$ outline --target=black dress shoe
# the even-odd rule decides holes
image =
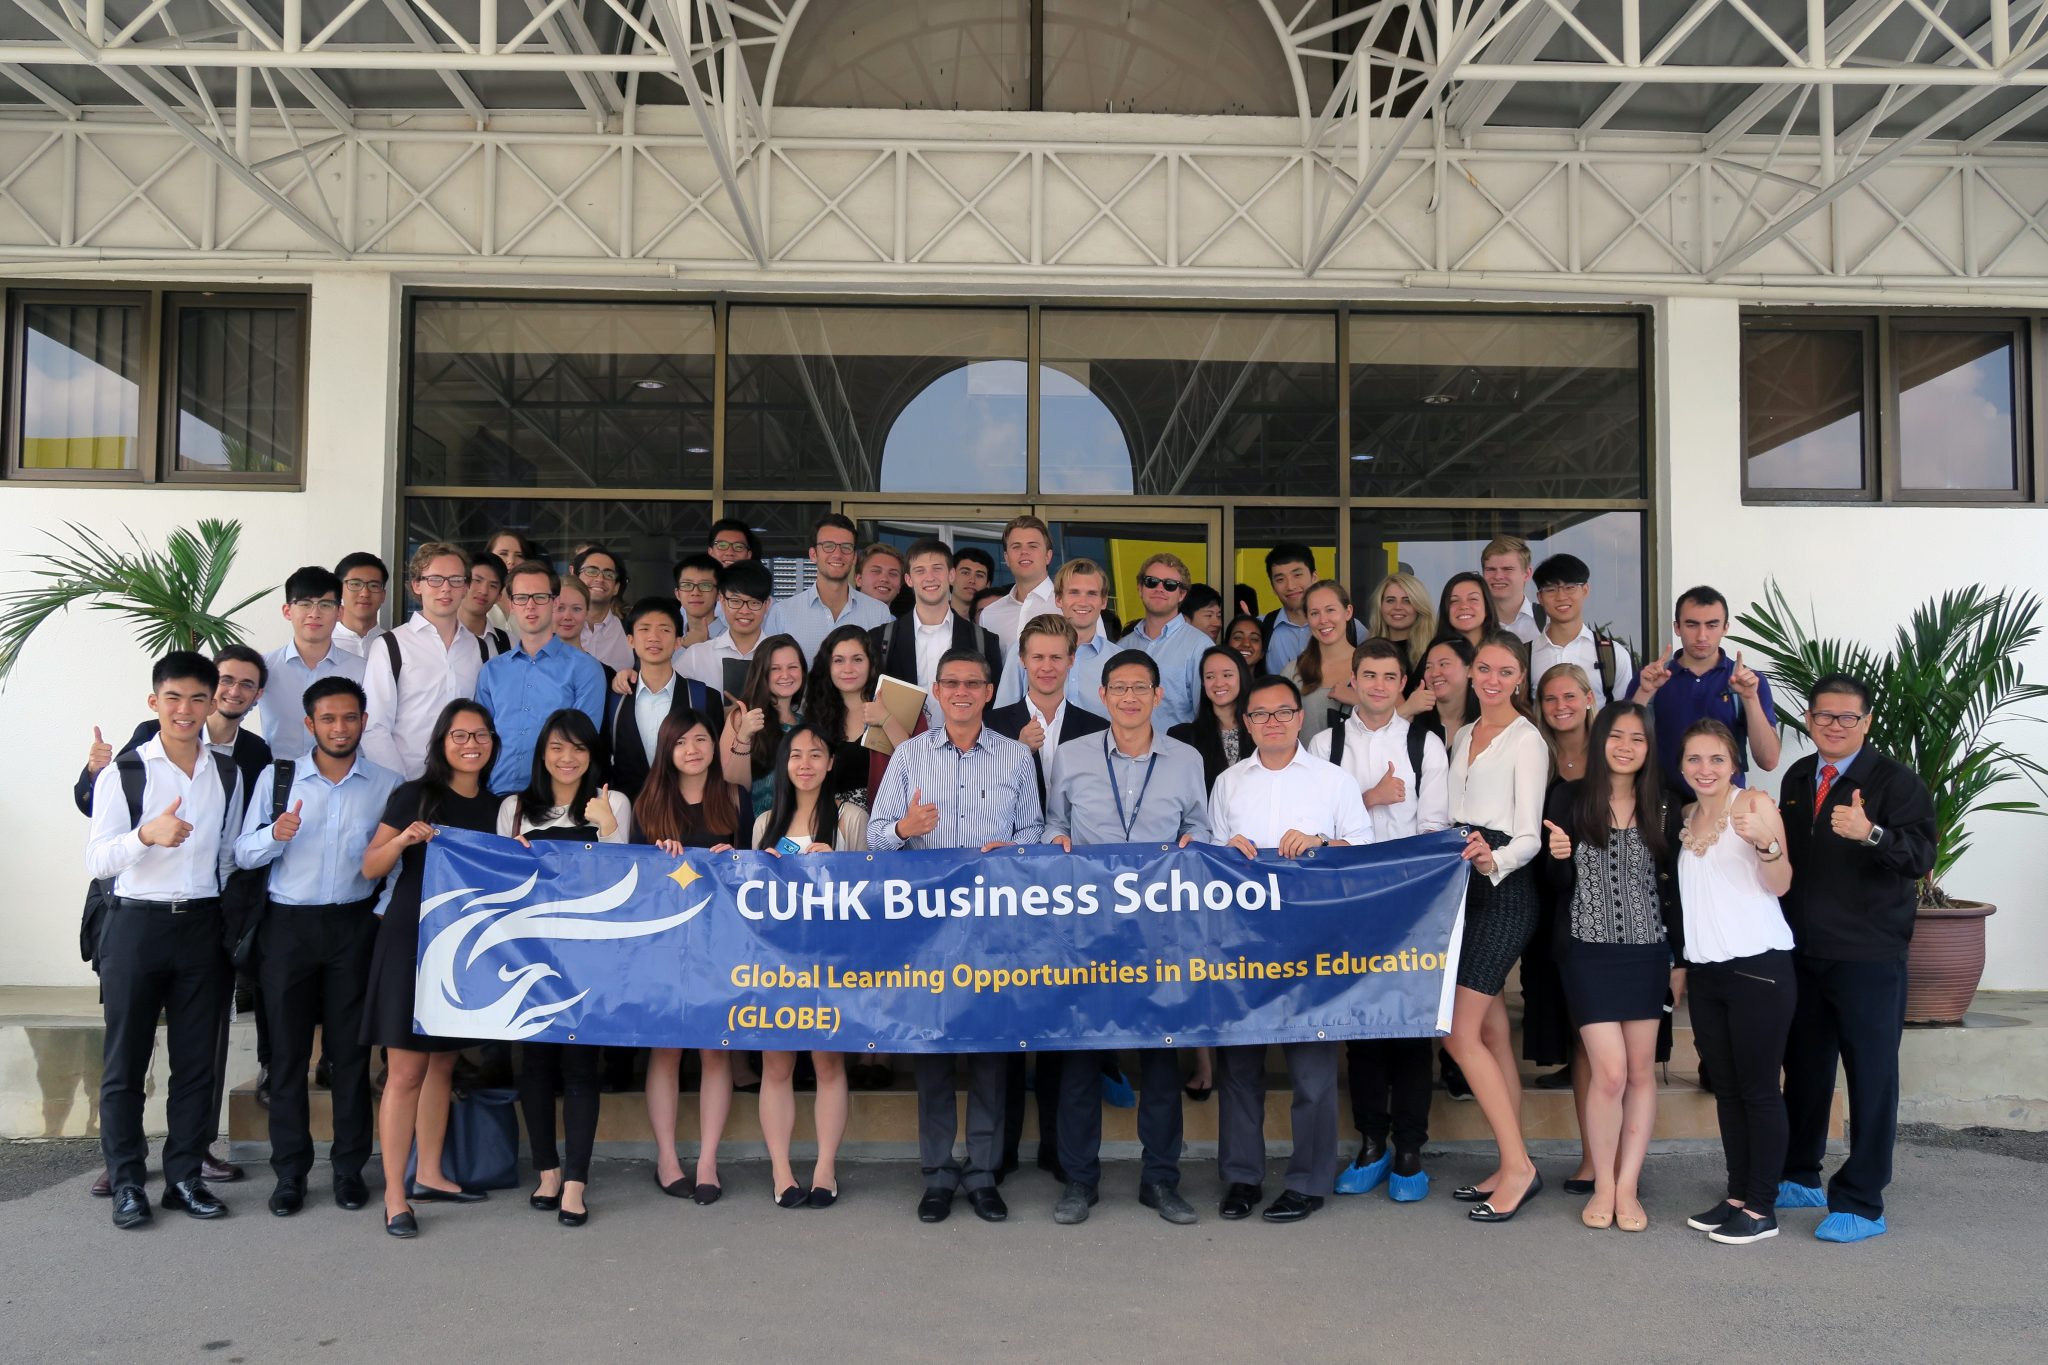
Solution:
[[[274,1216],[285,1217],[295,1214],[303,1208],[305,1193],[305,1181],[299,1177],[280,1177],[268,1201],[268,1209]]]
[[[1156,1210],[1165,1221],[1178,1225],[1190,1225],[1198,1222],[1198,1215],[1191,1205],[1179,1194],[1177,1188],[1161,1183],[1147,1183],[1140,1186],[1139,1201],[1142,1206]]]
[[[708,1206],[717,1202],[722,1194],[722,1186],[711,1183],[696,1183],[691,1192],[692,1201],[701,1206]]]
[[[1228,1188],[1219,1206],[1219,1215],[1226,1220],[1240,1220],[1248,1217],[1262,1198],[1262,1188],[1256,1184],[1232,1183]]]
[[[332,1087],[332,1063],[327,1057],[323,1056],[316,1065],[313,1075],[313,1084],[320,1089],[329,1091]]]
[[[779,1196],[773,1196],[776,1206],[785,1210],[803,1209],[809,1206],[809,1190],[796,1182],[781,1192]]]
[[[113,1192],[110,1172],[103,1170],[92,1186],[90,1192],[93,1197],[102,1198],[111,1197]]]
[[[337,1207],[351,1211],[359,1210],[366,1205],[368,1198],[367,1186],[360,1175],[336,1174],[333,1179],[333,1198]]]
[[[407,1196],[409,1202],[473,1203],[486,1201],[490,1197],[487,1191],[473,1191],[466,1189],[445,1190],[438,1187],[427,1186],[414,1182],[408,1187]]]
[[[976,1216],[987,1222],[998,1223],[1006,1220],[1008,1213],[1007,1205],[998,1191],[992,1186],[967,1191],[968,1202]]]
[[[1323,1207],[1324,1201],[1322,1197],[1308,1195],[1292,1190],[1284,1190],[1282,1194],[1262,1212],[1263,1221],[1275,1223],[1290,1223],[1304,1220]]]
[[[1515,1207],[1504,1212],[1495,1209],[1490,1200],[1469,1211],[1468,1218],[1479,1223],[1503,1223],[1515,1217],[1527,1203],[1543,1190],[1543,1182],[1539,1171],[1533,1178]]]
[[[113,1193],[112,1222],[115,1227],[126,1230],[147,1225],[153,1220],[153,1214],[144,1189],[136,1185],[125,1185]]]
[[[182,1209],[193,1218],[207,1220],[224,1216],[228,1211],[201,1179],[194,1178],[176,1182],[166,1187],[160,1204],[166,1209]]]
[[[202,1158],[200,1173],[201,1179],[213,1183],[234,1183],[244,1178],[244,1172],[240,1167],[232,1163],[220,1160],[209,1155]]]
[[[1575,1195],[1590,1195],[1596,1189],[1596,1182],[1592,1180],[1566,1179],[1562,1184],[1562,1188],[1565,1193]]]
[[[949,1216],[955,1193],[949,1189],[927,1189],[917,1205],[917,1215],[920,1221],[929,1224],[942,1222]]]
[[[419,1230],[415,1214],[409,1208],[407,1211],[387,1217],[386,1230],[389,1235],[402,1239],[410,1239],[418,1236]]]

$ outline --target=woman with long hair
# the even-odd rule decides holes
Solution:
[[[1449,637],[1462,638],[1476,650],[1487,636],[1503,629],[1484,579],[1478,573],[1464,572],[1452,576],[1442,588],[1438,610],[1438,638]]]
[[[860,743],[869,725],[880,726],[894,746],[906,742],[908,733],[873,696],[880,665],[865,628],[847,624],[831,631],[821,644],[806,683],[800,714],[826,736],[832,749],[832,792],[838,800],[868,805],[868,779],[871,752]]]
[[[1792,935],[1779,902],[1793,880],[1779,811],[1767,795],[1735,786],[1741,763],[1733,733],[1716,720],[1694,722],[1681,739],[1681,773],[1694,798],[1685,811],[1678,868],[1690,1013],[1703,1067],[1712,1081],[1728,1174],[1725,1199],[1687,1223],[1723,1244],[1745,1245],[1776,1236],[1775,1201],[1789,1138],[1780,1075],[1796,999]]]
[[[783,738],[776,760],[773,805],[752,824],[754,848],[777,856],[866,849],[866,810],[855,803],[836,801],[830,732],[811,719],[794,725]],[[816,1076],[814,1107],[818,1154],[809,1186],[803,1186],[794,1176],[790,1152],[795,1122],[794,1074],[798,1055],[791,1051],[764,1051],[758,1117],[771,1158],[772,1198],[781,1209],[828,1208],[837,1200],[836,1156],[845,1130],[849,1109],[849,1084],[844,1054],[814,1050],[810,1053]],[[820,655],[831,648],[829,637]]]
[[[690,847],[722,852],[745,843],[753,818],[748,789],[725,780],[716,770],[710,718],[688,707],[672,711],[661,725],[656,745],[656,765],[633,804],[634,842],[654,844],[678,858]],[[676,1128],[681,1058],[680,1048],[650,1048],[645,1096],[656,1148],[656,1180],[664,1193],[708,1206],[723,1192],[717,1182],[717,1147],[730,1110],[733,1087],[730,1054],[726,1050],[700,1049],[702,1068],[699,1105],[700,1149],[694,1181],[682,1171],[676,1150]]]
[[[1593,1188],[1581,1221],[1590,1228],[1644,1232],[1649,1222],[1639,1197],[1639,1181],[1654,1123],[1656,1100],[1655,1052],[1667,994],[1684,985],[1672,955],[1683,944],[1675,866],[1681,833],[1681,805],[1670,798],[1657,766],[1650,711],[1633,701],[1603,707],[1594,723],[1585,777],[1555,785],[1546,802],[1544,870],[1560,909],[1557,954],[1571,1018],[1577,1025],[1587,1077],[1579,1124]]]
[[[1309,645],[1288,665],[1287,674],[1300,685],[1303,716],[1301,740],[1304,744],[1331,725],[1337,708],[1355,706],[1357,699],[1352,683],[1351,657],[1357,641],[1352,639],[1354,611],[1349,592],[1341,583],[1326,579],[1312,584],[1302,600],[1310,631]]]
[[[1170,727],[1168,736],[1193,746],[1203,758],[1205,784],[1212,787],[1221,772],[1252,753],[1255,746],[1243,722],[1243,702],[1250,689],[1252,674],[1241,654],[1228,645],[1209,647],[1198,659],[1198,676],[1201,694],[1194,720]]]
[[[1597,709],[1592,681],[1581,666],[1568,662],[1552,665],[1539,681],[1537,691],[1537,723],[1551,755],[1552,777],[1560,781],[1575,781],[1586,776],[1591,746],[1591,733]]]
[[[378,929],[364,1006],[362,1042],[386,1049],[387,1073],[379,1108],[379,1141],[384,1169],[386,1230],[394,1237],[413,1238],[419,1231],[412,1203],[468,1203],[489,1198],[485,1192],[460,1189],[442,1171],[455,1056],[469,1041],[415,1034],[413,1020],[425,848],[439,826],[493,832],[499,803],[488,791],[487,777],[499,743],[489,711],[465,697],[445,705],[430,735],[423,777],[397,787],[362,858],[361,875],[375,882],[398,870],[398,877]],[[414,1181],[408,1189],[405,1166],[416,1140],[419,1153]]]
[[[1451,1032],[1446,1047],[1458,1064],[1493,1133],[1500,1161],[1488,1178],[1456,1192],[1454,1198],[1479,1204],[1468,1216],[1480,1223],[1505,1222],[1542,1189],[1542,1180],[1526,1149],[1519,1120],[1521,1091],[1502,994],[1507,976],[1535,930],[1538,911],[1533,861],[1541,849],[1541,823],[1548,770],[1547,749],[1528,712],[1522,652],[1513,636],[1495,631],[1476,649],[1471,683],[1478,702],[1478,716],[1457,732],[1450,755],[1449,810],[1453,821],[1470,829],[1464,856],[1471,864]]]
[[[527,1041],[521,1045],[518,1087],[538,1184],[528,1203],[536,1210],[557,1212],[558,1222],[575,1228],[589,1221],[585,1196],[599,1115],[602,1047]],[[529,784],[523,792],[504,798],[498,814],[497,833],[529,845],[533,840],[625,844],[630,834],[631,806],[625,795],[605,786],[597,729],[582,711],[567,707],[549,715],[536,741]],[[556,1094],[561,1092],[566,1161],[555,1144]]]
[[[1397,571],[1386,576],[1375,589],[1368,618],[1368,636],[1391,640],[1403,650],[1404,672],[1409,676],[1411,692],[1421,687],[1420,653],[1437,634],[1437,617],[1422,582],[1409,572]]]
[[[1402,715],[1438,736],[1448,748],[1459,730],[1478,714],[1478,703],[1470,683],[1476,650],[1460,637],[1440,637],[1429,645],[1422,660],[1426,689],[1407,698],[1399,709]]]
[[[1236,651],[1253,675],[1262,672],[1267,649],[1268,632],[1261,618],[1252,614],[1240,614],[1228,623],[1222,643]]]
[[[807,668],[801,645],[786,633],[764,638],[756,647],[740,696],[727,712],[721,744],[721,770],[726,781],[748,788],[754,808],[765,808],[772,797],[775,753],[783,733],[800,717],[799,706],[805,691]]]

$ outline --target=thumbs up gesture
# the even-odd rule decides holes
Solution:
[[[934,830],[938,823],[938,810],[935,804],[922,802],[921,788],[914,790],[907,812],[898,821],[896,827],[898,835],[906,840],[928,834]]]
[[[290,809],[280,814],[272,826],[272,838],[278,842],[289,842],[300,829],[303,800],[295,801]]]
[[[1406,783],[1397,776],[1395,765],[1390,761],[1383,776],[1370,788],[1363,792],[1364,805],[1368,808],[1398,804],[1406,798]]]
[[[1868,839],[1874,825],[1865,810],[1863,796],[1860,789],[1853,790],[1848,804],[1835,806],[1831,812],[1831,827],[1834,833],[1842,837],[1859,842]]]
[[[618,822],[610,804],[608,785],[603,785],[586,803],[583,812],[584,821],[596,827],[601,838],[609,838],[618,829]]]
[[[1547,820],[1542,822],[1548,833],[1548,850],[1552,858],[1561,861],[1571,859],[1573,852],[1573,844],[1568,834],[1554,822]]]
[[[183,798],[176,798],[153,819],[140,826],[137,832],[145,845],[167,848],[177,848],[190,836],[193,826],[178,816]]]
[[[1042,722],[1035,714],[1030,722],[1019,731],[1018,740],[1034,751],[1041,749],[1045,736],[1045,730]]]
[[[1742,653],[1738,651],[1730,678],[1729,688],[1738,696],[1746,700],[1753,699],[1758,695],[1759,685],[1759,675],[1745,664]]]
[[[93,730],[93,741],[89,749],[87,764],[87,771],[92,774],[96,774],[111,762],[114,755],[112,745],[105,741],[99,727],[95,726]]]

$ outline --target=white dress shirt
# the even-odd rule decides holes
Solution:
[[[1599,695],[1602,686],[1598,666],[1598,649],[1596,637],[1591,627],[1582,622],[1577,635],[1566,645],[1556,645],[1546,633],[1539,631],[1531,645],[1530,677],[1533,685],[1539,687],[1546,672],[1559,663],[1577,664],[1585,671],[1595,694],[1595,711],[1612,701],[1626,696],[1634,671],[1628,651],[1617,644],[1613,645],[1614,665],[1613,689],[1611,695]]]
[[[602,619],[593,617],[587,621],[580,639],[581,647],[600,662],[616,672],[635,667],[635,661],[630,638],[623,626],[616,604]]]
[[[1449,808],[1452,820],[1462,825],[1487,828],[1508,834],[1512,842],[1494,851],[1495,871],[1490,880],[1497,883],[1535,857],[1541,846],[1541,824],[1550,757],[1541,733],[1527,718],[1518,715],[1505,731],[1494,737],[1475,761],[1470,753],[1476,721],[1463,726],[1454,738],[1450,755]]]
[[[1532,646],[1541,633],[1534,616],[1533,603],[1525,597],[1521,603],[1518,614],[1510,621],[1504,623],[1503,628]]]
[[[683,675],[672,668],[668,684],[660,689],[651,688],[642,680],[637,682],[630,704],[634,707],[635,723],[646,762],[652,767],[660,727],[671,712],[677,687],[683,685]]]
[[[1338,765],[1352,777],[1361,794],[1385,778],[1389,764],[1406,789],[1400,802],[1368,808],[1377,840],[1382,841],[1438,831],[1448,827],[1448,758],[1441,740],[1433,733],[1424,737],[1421,775],[1414,771],[1408,748],[1409,720],[1395,713],[1378,731],[1367,727],[1361,713],[1355,712],[1344,722],[1345,744]],[[1313,756],[1327,760],[1332,746],[1332,731],[1327,729],[1310,740],[1308,747]]]
[[[1049,786],[1053,775],[1053,764],[1058,752],[1064,720],[1069,708],[1068,700],[1063,696],[1050,715],[1041,711],[1038,698],[1028,694],[1023,698],[1027,717],[1039,721],[1043,730],[1043,737],[1038,752],[1041,759],[1040,765]]]
[[[366,634],[360,635],[345,625],[337,622],[331,638],[333,646],[366,658],[369,643],[387,632],[387,628],[377,624]]]
[[[388,633],[396,640],[402,662],[401,674],[394,679],[387,645],[378,644],[365,660],[366,723],[361,750],[371,761],[412,781],[424,775],[427,748],[436,720],[448,702],[475,695],[484,650],[478,637],[457,622],[450,642],[444,645],[436,628],[424,614],[416,614]]]
[[[929,693],[933,692],[939,662],[952,645],[954,629],[952,613],[949,608],[936,624],[928,625],[913,611],[911,615],[914,631],[917,685]]]
[[[1019,636],[1025,624],[1041,615],[1058,615],[1052,579],[1048,577],[1031,590],[1020,603],[1014,588],[989,603],[983,608],[979,624],[995,636],[1001,648],[1003,669],[1007,669],[1016,656]]]
[[[754,648],[741,650],[729,632],[689,646],[675,660],[675,668],[685,676],[698,680],[714,692],[723,692],[725,687],[723,671],[724,662],[729,659],[752,660]],[[766,637],[765,633],[756,637],[755,646]]]
[[[117,762],[108,764],[96,777],[85,863],[90,878],[114,880],[114,894],[126,898],[164,902],[217,897],[233,865],[233,832],[226,827],[231,801],[239,796],[239,774],[230,790],[224,792],[212,748],[202,743],[190,777],[168,758],[159,735],[133,751],[145,766],[141,822],[153,820],[175,801],[179,802],[178,817],[192,826],[189,836],[174,849],[145,844],[130,820]]]
[[[1342,769],[1297,747],[1294,757],[1284,769],[1267,769],[1256,752],[1219,774],[1210,798],[1211,836],[1220,843],[1240,834],[1259,848],[1275,848],[1288,829],[1364,846],[1376,837],[1353,778]]]

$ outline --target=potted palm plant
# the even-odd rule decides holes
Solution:
[[[132,550],[121,548],[93,530],[66,522],[67,535],[47,532],[57,548],[30,556],[25,572],[40,582],[0,594],[0,686],[8,680],[29,639],[46,621],[78,604],[130,618],[143,650],[155,655],[176,648],[212,652],[244,638],[230,617],[272,591],[264,588],[221,610],[213,606],[236,557],[241,529],[238,521],[208,519],[172,532],[161,550],[151,548],[130,530]]]
[[[2041,719],[2021,712],[2048,693],[2048,687],[2024,681],[2017,657],[2040,637],[2037,598],[1974,586],[1949,592],[1918,607],[1884,654],[1855,640],[1818,636],[1795,614],[1781,588],[1771,580],[1758,604],[1736,616],[1739,642],[1788,699],[1808,700],[1814,681],[1837,670],[1863,678],[1871,687],[1873,715],[1867,741],[1912,769],[1928,788],[1936,808],[1937,836],[1935,867],[1919,886],[1919,909],[1908,960],[1907,1020],[1922,1023],[1958,1023],[1974,995],[1985,962],[1985,920],[1996,907],[1948,895],[1944,880],[1970,847],[1969,821],[1980,813],[2048,814],[2038,802],[2023,798],[1991,799],[1995,790],[2024,780],[2041,793],[2048,767],[1991,733],[2004,722]],[[1783,722],[1805,736],[1802,707],[1781,709]]]

